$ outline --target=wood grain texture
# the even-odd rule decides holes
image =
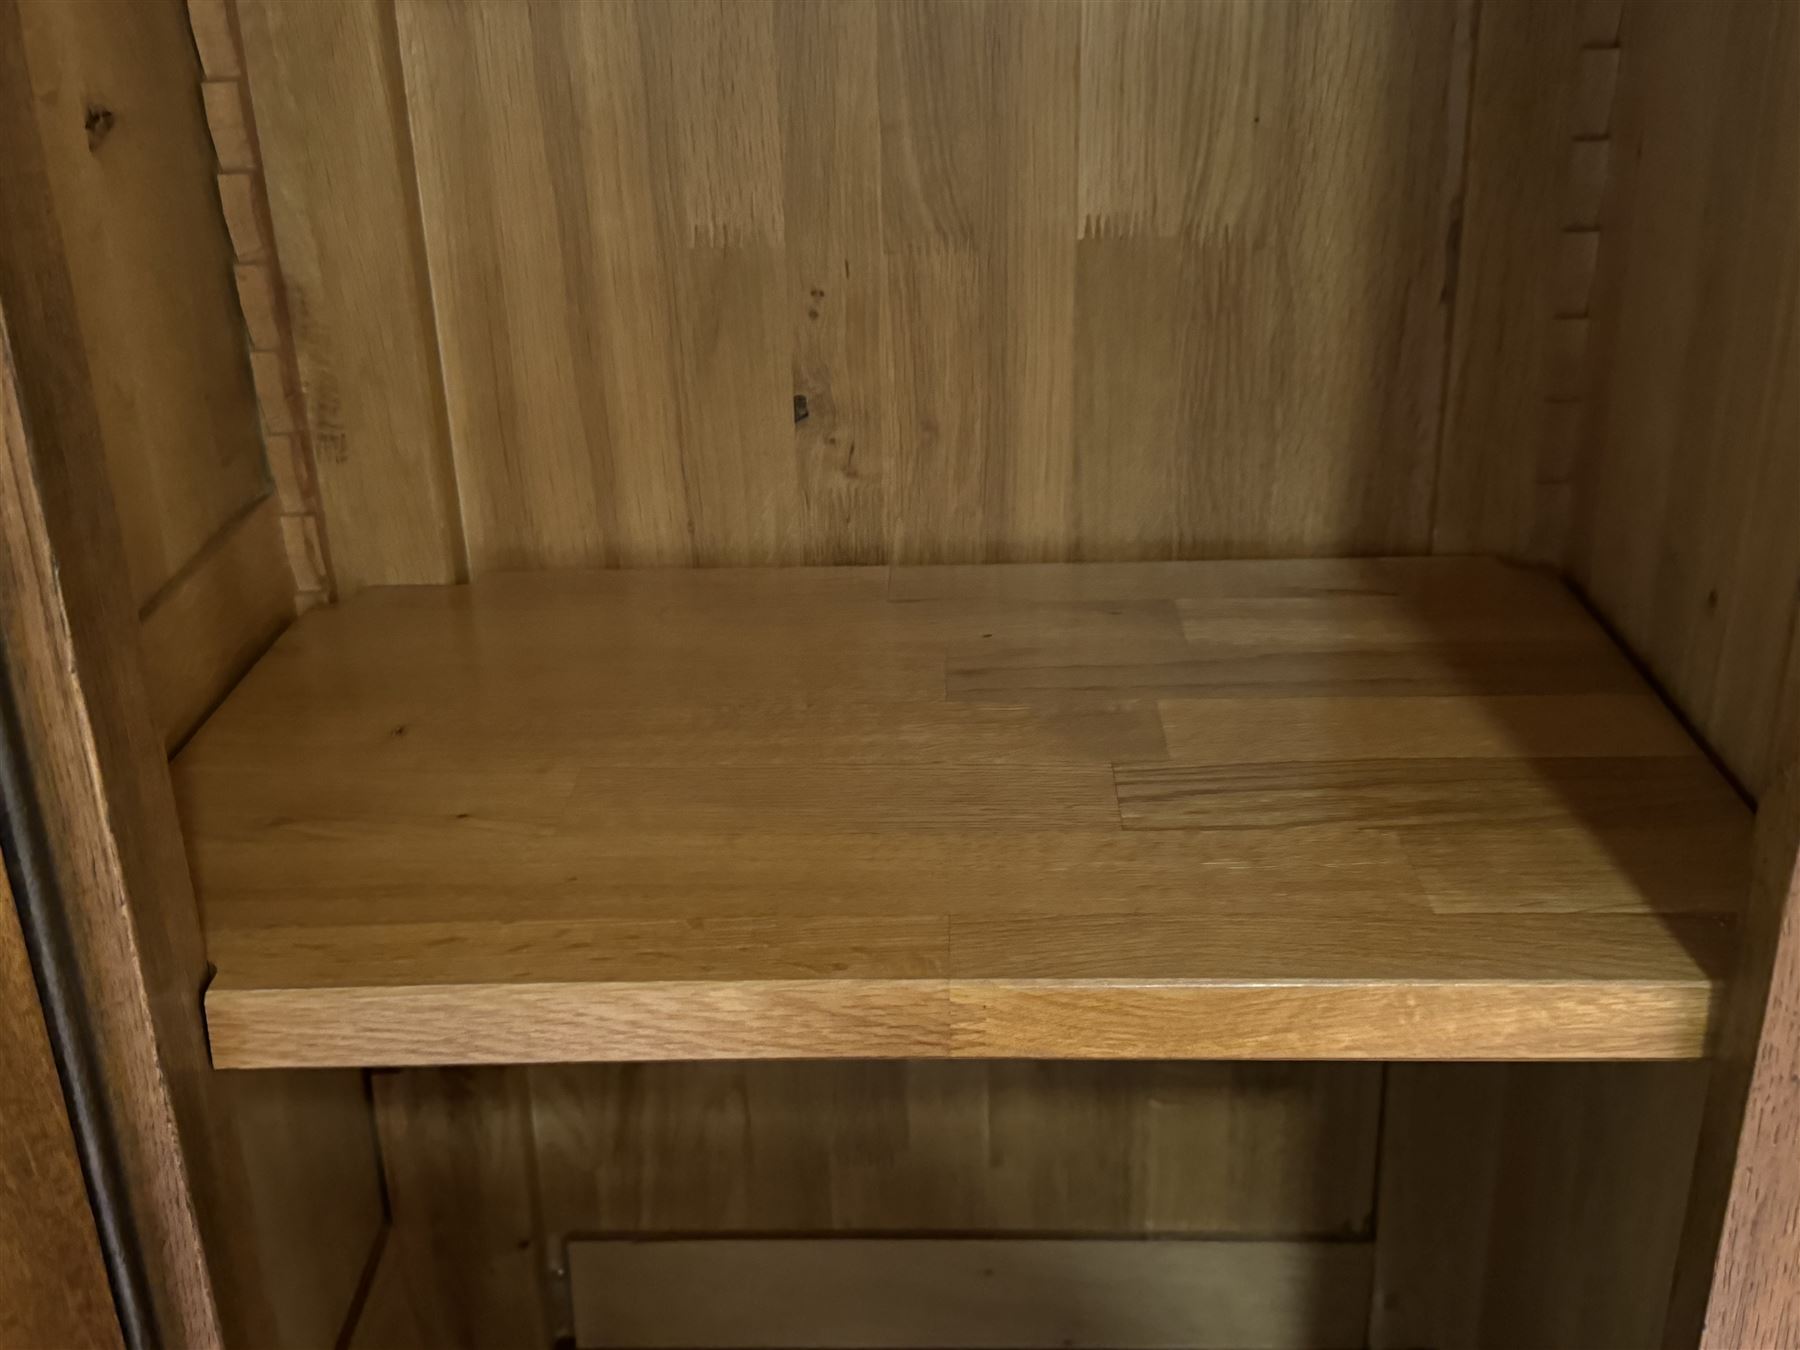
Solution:
[[[135,604],[148,602],[265,490],[256,416],[229,268],[230,254],[214,201],[212,149],[197,93],[199,75],[185,10],[177,0],[118,8],[51,2],[20,6],[33,123],[41,140],[47,190],[54,200],[94,391]],[[84,122],[94,108],[111,113],[111,129],[92,144]]]
[[[1725,1135],[1702,1151],[1690,1219],[1691,1278],[1697,1282],[1706,1267],[1702,1243],[1719,1231],[1701,1343],[1705,1350],[1792,1340],[1800,1331],[1800,1181],[1794,1170],[1794,1097],[1800,1077],[1800,1001],[1800,838],[1800,804],[1794,788],[1795,763],[1790,763],[1786,777],[1768,799],[1769,808],[1780,812],[1759,842],[1760,875],[1752,897],[1752,929],[1761,957],[1745,955],[1731,996],[1748,1006],[1734,1014],[1715,1101],[1709,1103],[1709,1126]],[[1742,1103],[1742,1115],[1727,1191],[1717,1163],[1727,1151],[1731,1112]],[[1753,1061],[1746,1065],[1749,1026],[1762,990],[1767,989]],[[1671,1317],[1684,1317],[1692,1302],[1679,1290]],[[1687,1324],[1672,1321],[1672,1331],[1684,1334]],[[1715,1227],[1723,1199],[1722,1229]]]
[[[343,1341],[345,1350],[430,1350],[443,1341],[434,1339],[428,1328],[432,1314],[419,1293],[407,1284],[407,1269],[398,1258],[389,1234],[384,1232],[382,1247],[364,1301]]]
[[[242,78],[241,59],[235,34],[231,0],[187,0],[187,11],[196,49],[204,76],[210,80],[228,80]]]
[[[412,154],[402,101],[391,11],[373,0],[341,5],[282,4],[269,0],[248,0],[237,9],[298,365],[302,397],[339,584],[352,590],[367,584],[445,582],[463,571],[462,539],[412,177]]]
[[[936,1239],[573,1241],[569,1250],[577,1345],[584,1347],[950,1347],[1182,1347],[1217,1350],[1253,1345],[1278,1350],[1347,1350],[1364,1344],[1371,1253],[1368,1244],[1265,1242]]]
[[[911,562],[1005,560],[1067,556],[1072,501],[1075,272],[1080,12],[1075,6],[973,6],[957,8],[907,4],[881,6],[881,197],[889,371],[889,557]]]
[[[1800,173],[1800,39],[1792,6],[1774,0],[1729,7],[1651,3],[1630,6],[1624,25],[1630,47],[1613,134],[1620,173],[1594,301],[1599,381],[1572,558],[1572,575],[1754,795],[1764,791],[1777,767],[1772,737],[1800,586],[1800,534],[1792,526],[1800,490],[1800,385],[1788,376],[1800,363]]]
[[[1431,544],[1440,552],[1492,552],[1526,557],[1540,515],[1539,448],[1548,434],[1549,315],[1558,274],[1551,266],[1565,220],[1565,174],[1578,91],[1583,5],[1493,0],[1482,5],[1469,109],[1467,164],[1455,276],[1455,313]]]
[[[338,1344],[385,1221],[383,1180],[368,1095],[361,1073],[296,1071],[253,1075],[214,1075],[214,1087],[230,1110],[237,1132],[247,1189],[236,1198],[237,1241],[255,1243],[273,1336],[268,1345],[295,1350]]]
[[[1287,830],[1337,826],[1397,831],[1404,840],[1413,832],[1462,826],[1539,829],[1576,822],[1597,830],[1609,826],[1683,828],[1739,825],[1737,844],[1747,851],[1750,826],[1742,802],[1712,767],[1696,755],[1665,759],[1641,757],[1484,761],[1419,759],[1346,761],[1335,765],[1287,764],[1198,768],[1176,764],[1121,767],[1115,771],[1119,807],[1126,829]]]
[[[1660,1345],[1664,1311],[1679,1242],[1686,1189],[1707,1075],[1705,1065],[1431,1065],[1392,1065],[1384,1117],[1375,1287],[1368,1343],[1376,1350],[1405,1350],[1422,1345],[1458,1350],[1530,1345],[1547,1350],[1651,1350]]]
[[[521,1072],[466,1070],[376,1075],[372,1081],[392,1219],[381,1263],[388,1310],[375,1309],[375,1317],[410,1327],[424,1345],[471,1350],[549,1344],[542,1284],[546,1256],[540,1246],[526,1084]],[[392,1349],[374,1337],[381,1320],[360,1328],[357,1343]]]
[[[520,1070],[419,1069],[376,1075],[383,1151],[396,1194],[396,1230],[365,1323],[412,1321],[445,1343],[528,1344],[539,1315],[526,1304],[542,1279],[550,1283],[551,1333],[569,1334],[565,1238],[599,1234],[1001,1234],[1170,1235],[1333,1240],[1368,1236],[1380,1073],[1368,1065],[851,1062],[556,1066]],[[521,1143],[517,1125],[528,1108],[530,1135]]]
[[[258,168],[259,160],[253,121],[249,111],[242,82],[236,79],[219,81],[209,79],[202,83],[201,90],[206,119],[219,170],[224,173],[250,172]]]
[[[142,616],[139,639],[145,677],[156,722],[171,753],[198,726],[294,616],[293,584],[282,547],[275,499],[267,498],[232,524],[204,550]]]
[[[1800,920],[1800,718],[1800,630],[1797,624],[1789,652],[1781,715],[1771,736],[1776,766],[1759,809],[1744,941],[1727,1004],[1703,1124],[1676,1288],[1670,1304],[1668,1344],[1692,1344],[1697,1325],[1706,1350],[1765,1340],[1778,1343],[1800,1334],[1800,1305],[1795,1304],[1795,1233],[1800,1226],[1800,1182],[1791,1166],[1795,1044],[1796,926]]]
[[[218,175],[217,186],[221,209],[236,258],[240,263],[266,262],[271,254],[272,227],[268,219],[268,208],[260,175],[251,173],[226,173]]]
[[[213,1052],[222,1066],[687,1057],[987,1055],[1306,1057],[1689,1055],[1700,1048],[1749,844],[1749,814],[1707,761],[1683,744],[1629,666],[1547,577],[1493,562],[1429,560],[905,569],[678,570],[500,577],[469,588],[372,592],[293,627],[177,760],[179,793],[219,974],[207,993]],[[1263,693],[1299,708],[1294,761],[1183,762],[1159,733],[1162,708]],[[1335,720],[1424,695],[1438,730],[1431,757],[1345,757]],[[1492,615],[1484,669],[1529,673],[1467,717],[1444,716],[1446,688],[1480,706],[1488,685],[1463,673],[1482,615]],[[991,648],[986,667],[1044,677],[960,702],[956,652]],[[1183,619],[1228,601],[1249,607],[1193,642]],[[1608,725],[1561,740],[1572,690]],[[1231,672],[1172,688],[1167,669]],[[1507,879],[1485,889],[1467,854]]]
[[[80,1164],[9,881],[0,873],[0,1077],[7,1085],[5,1120],[7,1147],[0,1151],[0,1340],[7,1344],[102,1348],[123,1346]]]
[[[1471,5],[1034,4],[397,4],[391,34],[384,8],[245,4],[243,30],[282,249],[300,304],[301,354],[331,533],[353,551],[344,583],[431,579],[409,548],[460,502],[472,572],[543,566],[1176,557],[1427,550],[1429,546],[1450,270],[1471,47]],[[448,441],[428,386],[435,329]],[[394,407],[352,407],[378,384]],[[370,314],[402,315],[373,340]]]
[[[24,18],[16,2],[0,6],[0,135],[17,187],[0,196],[0,319],[7,347],[0,375],[0,451],[4,451],[3,608],[0,613],[22,745],[52,853],[50,867],[65,900],[137,1233],[143,1250],[153,1317],[167,1339],[203,1347],[221,1344],[220,1317],[201,1240],[201,1218],[229,1187],[208,1189],[189,1164],[219,1153],[217,1124],[199,1076],[206,1059],[202,1031],[187,1012],[202,983],[202,943],[196,907],[154,904],[172,878],[185,883],[173,817],[157,830],[157,779],[168,811],[166,760],[152,724],[135,653],[136,621],[106,470],[103,432],[35,122],[29,110]],[[14,325],[32,334],[27,343],[11,336]]]
[[[43,814],[51,870],[67,915],[126,1183],[134,1237],[144,1259],[155,1327],[163,1343],[205,1347],[225,1342],[286,1346],[263,1277],[284,1254],[258,1237],[313,1230],[255,1223],[256,1159],[244,1152],[229,1092],[210,1072],[197,1006],[208,965],[169,785],[167,761],[140,670],[137,614],[113,502],[101,401],[93,388],[78,310],[41,144],[27,101],[25,25],[18,4],[0,5],[0,143],[14,189],[0,195],[0,327],[6,328],[0,395],[0,448],[5,480],[0,620],[31,789]],[[357,1160],[306,1150],[285,1154],[279,1165],[310,1188],[352,1187]]]
[[[1314,1238],[1362,1237],[1371,1229],[1380,1070],[1362,1065],[845,1062],[546,1066],[528,1072],[543,1228],[550,1233],[1046,1233]]]
[[[252,350],[275,350],[285,346],[284,327],[273,269],[265,264],[241,263],[234,266],[234,277],[240,306]]]
[[[263,428],[266,456],[280,513],[279,532],[289,562],[295,609],[303,611],[330,597],[335,590],[320,513],[311,436],[301,405],[301,387],[282,275],[271,228],[263,178],[251,165],[235,166],[215,118],[213,132],[221,168],[221,200],[238,259],[232,271],[251,354],[251,368]],[[234,7],[226,0],[200,0],[190,7],[196,45],[211,76],[204,88],[210,117],[215,93],[227,88],[246,143],[256,145],[255,121],[249,105]]]
[[[1426,551],[1428,543],[1446,316],[1447,240],[1460,169],[1470,6],[1095,5],[1082,9],[1075,386],[1076,555],[1084,558]]]
[[[1598,385],[1573,553],[1573,574],[1760,802],[1755,870],[1740,962],[1719,1032],[1718,1062],[1706,1107],[1688,1222],[1664,1343],[1716,1347],[1787,1343],[1800,1334],[1792,1299],[1795,1207],[1783,1057],[1791,1053],[1791,881],[1800,815],[1794,804],[1797,609],[1800,563],[1792,506],[1800,497],[1800,395],[1788,375],[1800,359],[1793,316],[1800,301],[1800,31],[1790,5],[1756,2],[1718,11],[1675,4],[1628,5],[1619,30],[1624,59],[1612,132],[1617,151],[1608,214],[1613,243],[1601,252],[1593,306]]]

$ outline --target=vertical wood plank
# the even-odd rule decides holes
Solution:
[[[349,592],[371,584],[453,582],[463,569],[460,516],[445,424],[429,288],[420,242],[412,160],[390,10],[377,0],[321,5],[246,0],[239,8],[245,60],[264,162],[323,507],[339,584]]]
[[[1074,374],[1073,300],[1077,106],[1070,93],[1078,66],[1079,16],[1074,6],[891,4],[881,6],[881,160],[889,359],[892,363],[889,558],[902,563],[1027,560],[1055,557],[1065,543],[1071,506],[1071,390]]]
[[[523,1069],[469,1069],[376,1074],[374,1081],[376,1119],[382,1143],[392,1220],[382,1264],[405,1293],[401,1299],[429,1345],[480,1350],[547,1345],[538,1252],[527,1082]]]
[[[809,543],[808,519],[837,520],[843,468],[807,453],[794,424],[792,262],[783,250],[784,158],[772,6],[711,3],[669,6],[401,7],[401,29],[454,436],[465,491],[474,569],[571,564],[800,561],[821,549],[838,562],[839,546]],[[531,307],[563,316],[550,326],[514,313],[521,297],[540,297]],[[849,20],[806,8],[783,20],[801,26]],[[815,225],[837,254],[829,214]],[[833,124],[813,118],[802,125],[823,135]],[[820,180],[817,150],[803,170]]]
[[[115,486],[134,603],[144,605],[264,490],[256,421],[224,236],[213,197],[214,161],[198,93],[199,73],[183,7],[170,3],[110,7],[37,3],[20,7],[30,103],[20,108],[41,139],[48,191],[55,204],[103,433],[107,474]],[[94,134],[85,126],[91,114],[111,118]]]
[[[869,149],[879,144],[878,5],[873,0],[779,5],[774,16],[782,129],[783,211],[793,394],[806,400],[805,418],[794,423],[795,451],[806,515],[802,532],[806,561],[817,563],[874,563],[886,560],[884,497],[890,452],[882,431],[885,385],[880,156]]]
[[[1697,1286],[1712,1267],[1701,1346],[1706,1350],[1791,1343],[1800,1330],[1800,1172],[1795,1122],[1800,1113],[1800,916],[1800,789],[1795,783],[1800,766],[1792,765],[1764,808],[1769,815],[1758,841],[1758,874],[1745,939],[1747,952],[1733,997],[1741,1006],[1724,1033],[1719,1085],[1709,1106],[1709,1137],[1697,1168],[1688,1244],[1687,1282]],[[1672,1307],[1671,1343],[1687,1334],[1692,1297],[1684,1287]]]
[[[1800,1111],[1800,894],[1800,625],[1797,621],[1789,646],[1781,716],[1771,736],[1777,769],[1770,777],[1758,813],[1751,892],[1742,924],[1739,961],[1720,1033],[1688,1210],[1681,1265],[1670,1305],[1666,1344],[1673,1350],[1693,1344],[1697,1329],[1704,1350],[1792,1340],[1800,1331],[1800,1285],[1793,1276],[1800,1259],[1800,1172],[1796,1168],[1795,1122]]]
[[[1080,556],[1204,556],[1422,550],[1428,537],[1444,328],[1447,230],[1456,189],[1468,6],[1095,3],[1083,8],[1075,437]]]
[[[1574,577],[1754,795],[1763,790],[1779,764],[1770,731],[1780,711],[1782,664],[1800,590],[1800,532],[1793,528],[1792,506],[1800,497],[1800,382],[1791,377],[1800,360],[1800,173],[1800,13],[1781,0],[1723,7],[1647,4],[1628,8],[1616,125],[1616,216],[1600,254],[1591,337],[1598,378],[1571,560]]]
[[[19,5],[0,3],[0,142],[11,177],[0,203],[0,468],[5,526],[0,532],[0,623],[21,744],[52,855],[47,862],[66,903],[138,1239],[143,1246],[152,1315],[167,1340],[198,1346],[219,1345],[223,1328],[200,1232],[209,1218],[220,1233],[232,1141],[205,1089],[198,1000],[204,965],[198,917],[182,861],[162,747],[152,725],[135,654],[136,618],[104,463],[102,426],[34,119],[29,113],[25,39]]]
[[[1433,550],[1446,553],[1487,552],[1525,556],[1539,504],[1539,450],[1547,435],[1550,324],[1559,238],[1565,224],[1564,188],[1579,49],[1580,5],[1538,5],[1526,0],[1494,0],[1483,5],[1470,111],[1468,156],[1442,452],[1432,536]]]
[[[777,94],[773,7],[767,0],[705,0],[688,5],[639,5],[653,159],[670,167],[675,199],[660,216],[672,269],[680,444],[695,558],[701,565],[802,561],[805,514],[793,427],[791,325],[784,255],[783,152]]]
[[[584,145],[616,145],[624,134],[607,114],[633,100],[620,78],[635,73],[636,30],[617,6],[559,14],[520,6],[401,4],[397,10],[408,109],[415,142],[426,248],[432,271],[451,435],[457,461],[472,570],[619,562],[612,518],[615,497],[626,485],[611,478],[610,418],[621,393],[613,335],[588,305],[595,286],[622,273],[639,285],[635,298],[647,328],[666,306],[662,280],[615,263],[650,215],[642,178],[622,176],[604,184],[593,182]],[[672,396],[649,378],[638,385],[638,427],[648,473],[655,450],[672,442]],[[595,67],[581,68],[586,21],[608,30]],[[640,331],[636,345],[648,373],[665,344]],[[675,551],[656,561],[685,560]]]
[[[357,1071],[280,1071],[215,1076],[215,1089],[228,1104],[236,1125],[247,1184],[236,1203],[234,1241],[254,1243],[261,1255],[262,1295],[268,1302],[272,1340],[257,1343],[292,1350],[337,1344],[356,1302],[363,1276],[385,1225],[381,1174],[364,1075]]]
[[[1457,189],[1472,5],[1038,4],[429,4],[400,0],[397,26],[455,458],[474,567],[1167,556],[1421,551],[1428,547],[1446,314],[1450,216]],[[318,55],[299,52],[272,79],[318,83]]]
[[[158,726],[170,751],[184,741],[294,617],[293,580],[284,558],[276,502],[269,497],[227,529],[143,615],[139,627],[139,645],[147,688]]]
[[[241,59],[235,35],[230,0],[188,0],[187,9],[196,49],[206,78],[213,80],[237,79],[242,76]]]
[[[0,496],[0,638],[33,796],[42,814],[49,870],[66,913],[125,1182],[134,1241],[143,1258],[156,1334],[163,1343],[199,1347],[230,1343],[289,1346],[268,1272],[310,1265],[283,1260],[290,1227],[259,1205],[265,1159],[246,1149],[236,1100],[210,1069],[198,1002],[208,970],[159,730],[153,719],[138,656],[139,628],[105,450],[109,431],[85,346],[64,238],[97,225],[79,197],[53,198],[45,160],[55,149],[28,112],[27,39],[18,4],[0,2],[0,157],[8,165],[8,191],[0,194]],[[300,1191],[326,1193],[345,1206],[376,1201],[369,1156],[319,1150],[305,1134],[278,1162]],[[342,1322],[349,1289],[303,1288],[292,1297],[316,1309],[322,1323]],[[308,1242],[366,1250],[368,1235],[347,1224],[307,1233]],[[311,1079],[314,1093],[362,1106],[355,1075]],[[146,48],[132,55],[159,79],[171,72]],[[103,303],[123,306],[131,293],[105,289]],[[248,381],[238,365],[226,372],[247,394]],[[170,315],[172,340],[186,336],[179,318]],[[201,174],[195,199],[211,206]],[[220,225],[214,217],[207,227],[222,249]],[[104,274],[87,276],[85,284],[109,287]],[[192,70],[190,48],[175,70]]]
[[[1649,1065],[1390,1065],[1376,1228],[1377,1266],[1370,1344],[1378,1350],[1430,1345],[1445,1350],[1527,1345],[1547,1350],[1658,1346],[1681,1230],[1687,1177],[1707,1075],[1703,1063]]]

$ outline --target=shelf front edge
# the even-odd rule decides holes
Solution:
[[[782,1058],[886,1058],[1534,1060],[1689,1059],[1706,1055],[1718,991],[1715,981],[1694,979],[1172,982],[900,980],[683,981],[647,983],[527,983],[246,989],[218,983],[205,996],[213,1059],[218,1068],[333,1067]]]

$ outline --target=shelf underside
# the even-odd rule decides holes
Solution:
[[[469,587],[377,590],[302,618],[255,668],[176,761],[176,783],[217,975],[205,998],[215,1062],[232,1067],[781,1056],[1446,1058],[1681,1057],[1703,1053],[1734,912],[1746,888],[1750,813],[1606,636],[1554,579],[1488,560],[1408,560],[568,573],[493,577]]]

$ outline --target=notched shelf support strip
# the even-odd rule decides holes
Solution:
[[[296,593],[296,608],[300,613],[334,598],[335,589],[309,433],[299,406],[299,372],[261,167],[260,152],[232,0],[188,0],[188,13],[203,72],[202,96],[217,159],[219,199],[234,253],[234,275],[247,338],[267,460],[280,508],[279,523]]]

